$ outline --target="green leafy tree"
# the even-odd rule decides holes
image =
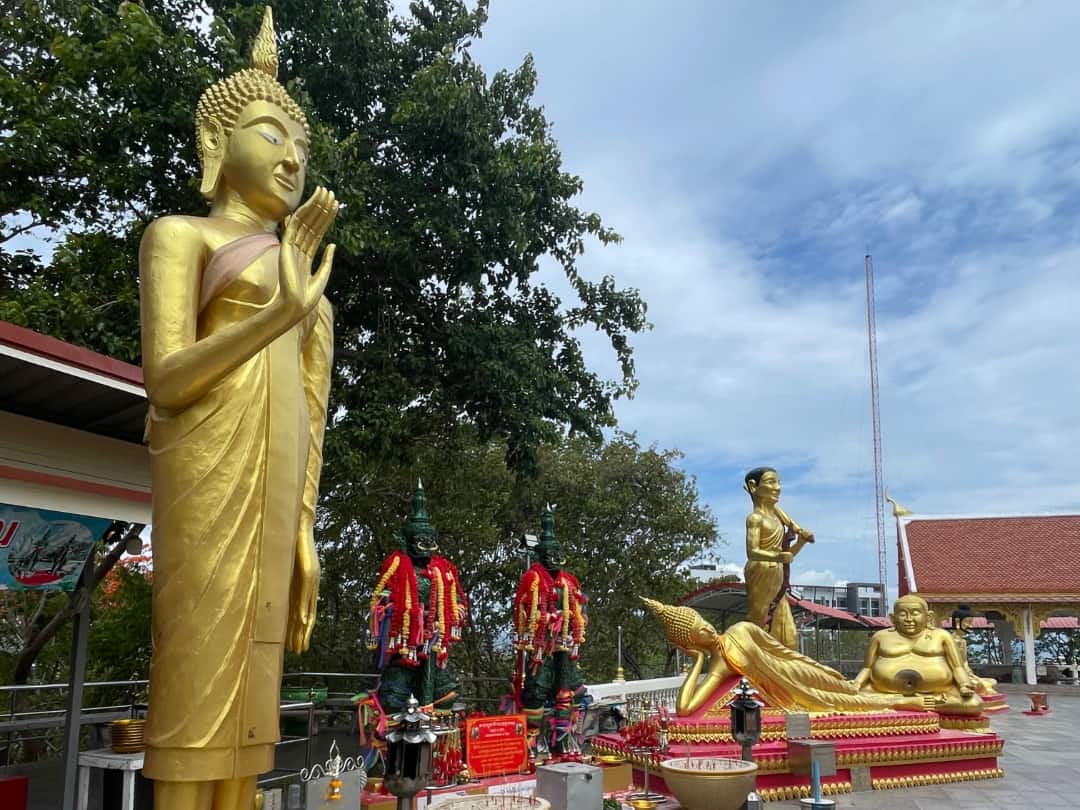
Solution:
[[[141,680],[148,678],[151,649],[151,633],[150,629],[152,574],[148,567],[150,557],[142,555],[124,557],[105,577],[95,599],[88,643],[87,675],[89,680],[106,681]]]
[[[333,188],[345,206],[330,237],[339,244],[330,294],[336,308],[336,350],[319,538],[328,576],[316,644],[339,669],[356,655],[360,645],[335,646],[356,627],[358,609],[410,491],[403,481],[421,469],[437,490],[450,468],[474,494],[462,511],[445,515],[462,549],[475,549],[476,636],[465,663],[481,673],[498,646],[497,612],[520,565],[506,540],[538,519],[543,483],[554,481],[565,437],[583,453],[615,424],[613,402],[636,388],[630,338],[648,326],[638,292],[579,272],[578,261],[585,249],[619,240],[597,215],[574,205],[583,181],[566,171],[549,123],[532,98],[538,76],[531,58],[490,77],[471,59],[470,46],[487,19],[487,4],[445,0],[411,4],[408,15],[395,15],[388,0],[354,0],[314,4],[283,0],[274,4],[282,77],[310,113],[314,160],[309,182]],[[139,361],[137,246],[148,221],[168,213],[202,213],[192,121],[196,100],[209,83],[245,65],[263,1],[148,0],[104,6],[72,0],[8,1],[0,23],[0,317],[132,362]],[[605,381],[587,367],[577,335],[579,329],[601,331],[621,364],[620,378]],[[564,301],[538,280],[541,266],[561,269],[571,294]],[[45,610],[47,641],[71,610]],[[598,620],[595,649],[610,652],[611,638]],[[25,246],[32,234],[52,238],[56,250]],[[525,514],[507,506],[532,491]],[[24,643],[37,657],[45,643],[36,635]],[[600,594],[594,608],[603,618],[610,595]],[[581,525],[567,497],[567,527]],[[691,546],[715,530],[688,531]],[[589,528],[617,530],[611,517]],[[21,657],[14,668],[24,678],[30,670]]]
[[[116,576],[114,570],[129,544],[144,529],[143,525],[114,522],[88,559],[82,582],[70,594],[48,591],[0,591],[0,683],[26,684],[32,681],[39,683],[60,683],[67,678],[72,636],[71,619],[88,604],[99,609],[104,606],[99,586]],[[42,693],[20,692],[14,695],[12,705],[14,712],[62,708],[62,692],[47,691]],[[142,632],[138,609],[127,617],[134,619],[126,629],[134,634],[126,643],[129,648],[145,636],[147,655],[149,648],[149,606],[147,602],[145,619],[146,633]],[[31,760],[45,750],[40,741],[21,744],[22,756]],[[12,752],[10,748],[0,750],[0,762],[7,762]]]
[[[453,666],[467,676],[507,679],[511,670],[510,605],[525,563],[518,539],[525,533],[537,533],[544,504],[555,505],[558,534],[568,555],[567,569],[578,576],[589,599],[590,626],[581,664],[593,682],[614,677],[617,627],[623,626],[627,661],[637,661],[637,672],[628,666],[630,676],[660,675],[666,661],[662,630],[640,607],[639,594],[672,601],[687,592],[682,565],[717,543],[713,515],[699,503],[695,482],[677,468],[679,453],[641,447],[632,435],[619,434],[600,446],[580,437],[541,449],[537,477],[518,477],[507,471],[503,442],[478,440],[475,430],[461,430],[439,437],[430,437],[414,450],[416,463],[370,471],[370,480],[328,492],[330,522],[322,527],[320,549],[324,570],[319,619],[308,656],[290,665],[316,671],[326,667],[370,672],[372,664],[364,642],[369,600],[381,562],[395,547],[394,535],[407,515],[416,479],[422,478],[442,551],[459,567],[470,602],[469,624],[463,643],[454,649]]]
[[[1060,662],[1070,663],[1080,657],[1080,631],[1073,629],[1065,629],[1061,630],[1043,630],[1035,642],[1036,657],[1039,662],[1061,663]]]
[[[512,467],[531,470],[539,445],[568,431],[596,438],[613,423],[613,400],[635,389],[630,336],[646,327],[645,308],[636,291],[619,289],[611,278],[589,280],[576,265],[588,242],[609,243],[619,238],[597,216],[573,205],[582,181],[565,171],[549,123],[531,100],[537,76],[531,59],[489,78],[469,53],[487,18],[486,1],[471,9],[459,0],[414,3],[409,16],[395,16],[386,0],[315,4],[284,0],[274,4],[281,45],[281,75],[312,114],[314,157],[310,181],[332,187],[345,206],[331,237],[340,245],[330,293],[337,309],[337,363],[332,401],[342,454],[329,460],[346,476],[359,455],[394,456],[434,423],[469,421],[485,436],[502,437]],[[26,0],[0,23],[0,276],[4,291],[0,317],[131,360],[137,360],[137,243],[147,222],[166,213],[201,213],[191,118],[198,95],[213,80],[244,65],[263,1],[238,3],[161,0],[106,8],[65,0]],[[587,368],[575,331],[581,327],[604,331],[623,368],[620,381],[603,380]],[[34,228],[63,236],[50,260],[6,246],[17,236]],[[542,260],[561,267],[576,300],[563,301],[536,280]]]

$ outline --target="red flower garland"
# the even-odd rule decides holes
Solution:
[[[372,599],[372,634],[378,644],[389,607],[390,621],[387,636],[387,655],[398,655],[407,665],[416,665],[427,656],[429,643],[439,666],[446,666],[451,645],[460,639],[467,603],[456,567],[443,557],[432,557],[424,572],[432,583],[426,606],[419,601],[416,569],[407,554],[397,550],[385,560],[380,572],[379,585]],[[389,590],[386,599],[381,595],[384,590]]]
[[[534,563],[519,582],[514,602],[514,610],[516,637],[515,649],[533,652],[534,667],[555,651],[558,637],[563,635],[562,622],[569,622],[568,635],[574,646],[570,651],[573,659],[578,658],[580,645],[584,642],[587,619],[584,608],[588,600],[581,591],[579,581],[571,574],[562,570],[554,579],[543,565]],[[561,591],[567,592],[568,616],[563,616],[563,605],[559,597]]]

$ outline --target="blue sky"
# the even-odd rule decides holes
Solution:
[[[585,179],[581,205],[599,211],[626,239],[621,246],[590,250],[581,268],[641,289],[656,329],[636,340],[640,393],[618,407],[619,422],[645,442],[682,449],[726,540],[723,557],[741,566],[747,497],[740,488],[743,471],[762,463],[780,467],[786,509],[819,537],[796,564],[795,581],[823,583],[877,577],[863,255],[868,245],[875,258],[886,484],[900,502],[921,514],[980,514],[1080,510],[1080,441],[1077,319],[1080,312],[1080,74],[1071,55],[1080,36],[1080,4],[1047,2],[858,3],[612,2],[494,0],[489,24],[473,55],[488,71],[518,65],[526,53],[534,54],[540,79],[537,97],[553,124],[567,168]],[[614,359],[595,335],[582,335],[595,368],[616,375]],[[895,549],[889,544],[889,580],[895,586]]]

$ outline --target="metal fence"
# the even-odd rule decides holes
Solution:
[[[357,714],[353,697],[376,686],[379,677],[376,673],[294,672],[283,674],[281,707],[282,738],[278,745],[275,770],[261,778],[260,785],[277,785],[296,780],[300,770],[320,761],[321,753],[316,747],[319,734],[334,736],[340,742],[358,739]],[[67,718],[66,713],[67,683],[0,685],[0,766],[55,758],[62,756]],[[86,682],[80,717],[80,750],[105,747],[109,741],[107,728],[114,720],[144,716],[147,704],[148,681],[144,680]],[[506,678],[488,677],[463,679],[461,699],[470,710],[496,711],[509,686]]]
[[[373,673],[294,672],[283,675],[281,711],[282,738],[277,747],[275,769],[259,778],[260,787],[279,787],[300,781],[299,772],[325,759],[331,741],[336,742],[343,755],[354,755],[359,749],[358,719],[354,697],[376,686],[379,677]],[[49,760],[55,762],[62,756],[67,717],[65,709],[68,684],[62,683],[0,686],[0,767]],[[79,716],[81,751],[109,746],[108,726],[113,720],[145,716],[149,683],[145,680],[89,682],[85,684],[83,704]],[[603,704],[618,703],[630,708],[648,698],[652,706],[672,703],[680,677],[638,681],[591,685],[589,690]],[[500,677],[464,678],[460,698],[468,711],[496,712],[509,689],[509,680]]]

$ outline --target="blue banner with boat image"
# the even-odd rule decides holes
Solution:
[[[76,586],[84,566],[95,546],[112,524],[112,520],[49,510],[27,508],[0,502],[0,590],[51,590],[72,591]]]

